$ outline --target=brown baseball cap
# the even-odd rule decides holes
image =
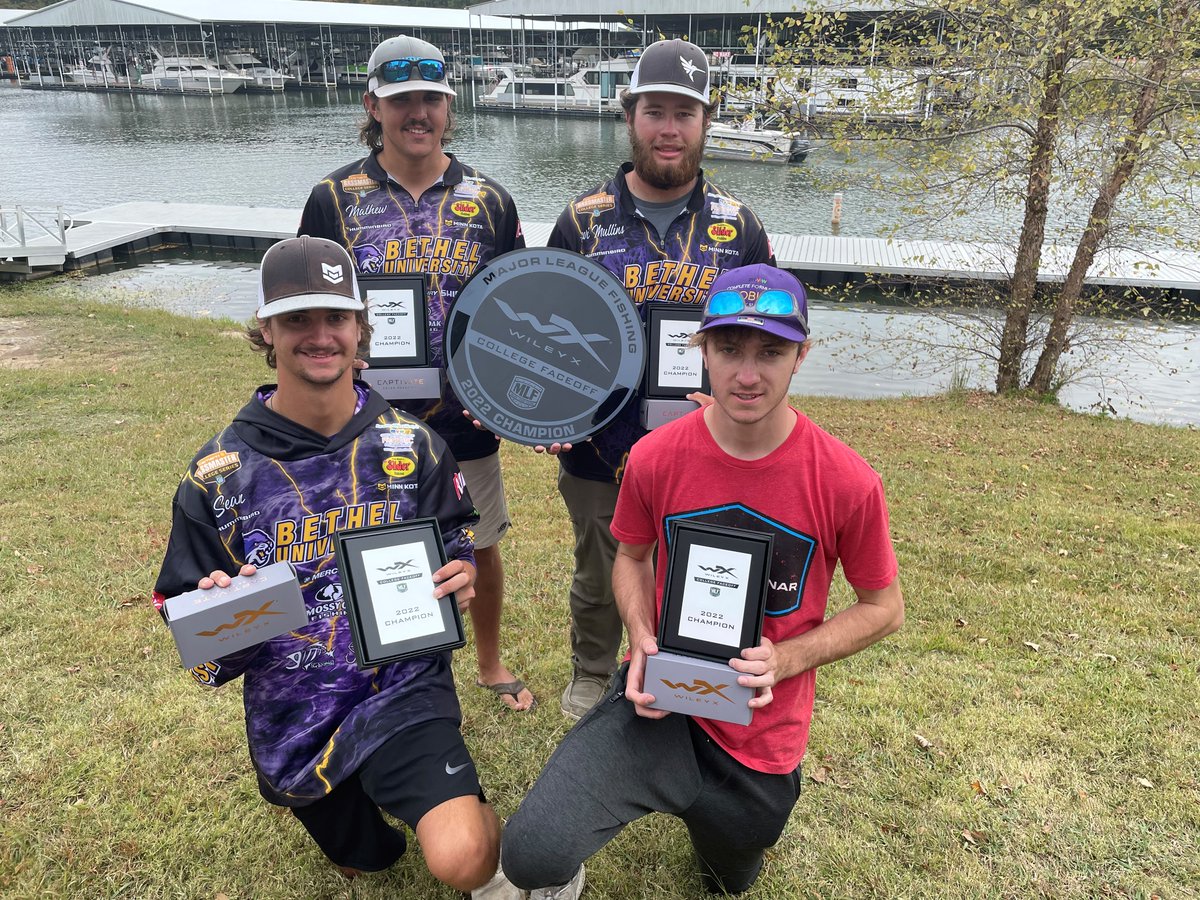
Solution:
[[[354,262],[343,246],[331,240],[309,236],[301,236],[280,241],[269,248],[263,257],[260,269],[258,319],[263,320],[279,314],[315,308],[326,309],[361,310],[365,308],[358,291]]]

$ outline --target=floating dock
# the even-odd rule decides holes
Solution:
[[[87,212],[74,218],[63,230],[64,241],[51,234],[26,240],[22,246],[4,242],[5,234],[0,231],[0,279],[17,280],[100,266],[166,245],[257,251],[294,234],[300,219],[300,209],[158,202],[128,202]],[[919,281],[974,282],[1003,281],[1011,276],[1015,249],[1002,244],[808,235],[772,234],[771,238],[779,266],[795,271],[807,283],[820,287],[865,280],[869,276],[901,283]],[[1123,249],[1101,252],[1091,269],[1086,283],[1100,287],[1122,287],[1181,293],[1193,300],[1200,299],[1200,253],[1163,249],[1141,252]],[[1039,280],[1044,283],[1063,283],[1069,268],[1074,248],[1050,245],[1044,250]],[[541,247],[547,242],[553,223],[522,222],[527,244]]]

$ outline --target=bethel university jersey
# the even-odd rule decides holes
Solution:
[[[333,546],[335,531],[424,517],[437,517],[448,557],[472,561],[474,513],[465,483],[443,441],[422,423],[391,408],[383,398],[358,382],[359,407],[349,424],[332,438],[315,433],[271,411],[262,403],[270,389],[261,389],[226,428],[200,450],[176,491],[169,544],[155,588],[155,603],[195,588],[199,579],[217,569],[236,574],[242,565],[290,561],[297,571],[309,618],[308,626],[197,667],[191,673],[200,683],[216,686],[243,674],[248,747],[265,797],[276,804],[299,806],[326,794],[396,732],[434,718],[460,718],[447,653],[417,657],[365,671],[357,668]]]
[[[575,251],[595,260],[620,279],[641,311],[645,300],[703,304],[715,277],[722,271],[756,263],[776,264],[767,235],[758,217],[747,207],[701,174],[685,208],[661,238],[653,224],[639,214],[625,179],[633,164],[626,162],[612,179],[578,196],[559,217],[549,239],[549,246]],[[640,404],[636,399],[627,404],[607,429],[558,458],[566,472],[585,479],[619,483],[630,447],[647,432],[640,426]]]
[[[505,188],[450,155],[450,164],[441,181],[426,190],[417,202],[382,169],[376,153],[331,173],[313,188],[303,212],[298,234],[327,238],[343,244],[355,259],[357,270],[362,276],[412,274],[425,274],[432,364],[444,368],[443,335],[446,313],[471,275],[494,257],[525,246],[515,204]],[[447,385],[440,400],[397,401],[397,406],[426,421],[445,438],[457,459],[477,459],[496,452],[498,445],[492,434],[475,429],[462,415],[463,407]]]

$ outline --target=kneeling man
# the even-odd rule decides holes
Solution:
[[[644,436],[631,450],[611,528],[620,543],[612,575],[614,590],[632,652],[607,695],[566,737],[504,831],[501,866],[514,884],[562,898],[578,897],[583,881],[582,864],[631,821],[652,811],[676,815],[687,826],[703,882],[710,891],[736,893],[749,888],[762,868],[764,853],[779,837],[800,792],[800,764],[808,737],[817,667],[859,652],[901,626],[904,608],[881,479],[860,456],[788,404],[788,387],[810,347],[805,291],[792,274],[761,264],[726,271],[713,284],[697,340],[709,375],[714,403]],[[739,684],[758,689],[748,727],[654,710],[654,686],[643,683],[646,657],[657,653],[656,635],[667,561],[666,529],[676,519],[773,532],[774,547],[763,639],[731,661]],[[824,619],[832,576],[839,561],[858,600],[828,620]]]

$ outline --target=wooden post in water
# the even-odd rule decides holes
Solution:
[[[843,196],[841,192],[836,192],[833,196],[833,202],[831,220],[832,233],[837,236],[840,232],[840,228],[842,213],[842,206]]]

